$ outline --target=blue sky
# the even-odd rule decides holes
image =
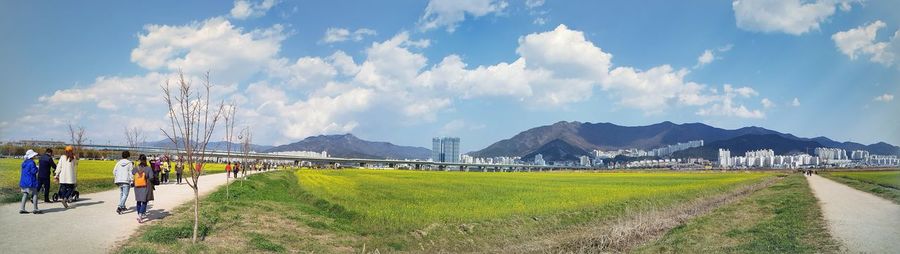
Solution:
[[[215,97],[239,102],[239,125],[252,125],[257,143],[286,144],[311,135],[351,132],[365,139],[428,147],[431,136],[461,136],[463,151],[477,150],[529,128],[561,121],[608,122],[624,125],[645,125],[663,121],[704,123],[723,128],[759,126],[806,137],[825,136],[841,141],[900,143],[900,107],[894,98],[900,91],[900,3],[893,1],[820,0],[816,1],[698,1],[687,4],[674,1],[510,1],[488,0],[456,1],[265,1],[207,2],[157,1],[147,3],[8,1],[0,2],[0,82],[3,86],[0,139],[65,139],[65,123],[83,124],[94,143],[123,143],[125,127],[141,127],[151,139],[162,139],[159,129],[167,120],[159,86],[181,68],[193,79],[208,69],[212,73]]]

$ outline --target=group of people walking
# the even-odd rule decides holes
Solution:
[[[58,162],[54,161],[52,149],[46,149],[45,153],[40,155],[37,166],[33,160],[39,154],[32,150],[26,151],[21,167],[20,187],[23,194],[21,205],[20,214],[28,214],[25,208],[30,196],[33,207],[31,213],[36,214],[44,213],[38,208],[38,200],[39,192],[43,190],[44,203],[53,203],[50,199],[50,181],[51,175],[59,184],[59,190],[58,197],[64,208],[68,208],[76,189],[78,159],[72,146],[66,146],[64,155],[60,156]],[[122,214],[128,210],[125,204],[132,190],[136,203],[137,221],[142,224],[147,218],[148,202],[153,201],[155,186],[169,183],[169,175],[173,170],[176,175],[177,184],[181,184],[184,169],[184,165],[180,160],[173,163],[169,157],[162,157],[149,160],[146,155],[140,154],[136,163],[128,159],[132,156],[129,151],[123,151],[120,160],[116,162],[112,172],[114,177],[114,182],[120,190],[120,197],[116,212]]]
[[[34,158],[39,154],[32,150],[28,150],[25,155],[24,160],[21,166],[21,174],[19,186],[23,194],[21,205],[20,214],[25,214],[30,213],[25,210],[29,195],[33,204],[33,209],[31,213],[36,214],[44,213],[38,207],[38,198],[39,192],[43,191],[44,203],[53,203],[50,199],[50,189],[51,175],[60,184],[57,196],[62,203],[67,209],[75,190],[77,175],[77,158],[74,153],[74,147],[68,146],[64,148],[65,154],[59,158],[59,163],[54,162],[52,149],[46,149],[44,154],[40,155],[38,165],[35,165]]]

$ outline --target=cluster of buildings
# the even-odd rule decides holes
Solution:
[[[859,150],[851,152],[850,156],[847,156],[847,152],[843,149],[835,148],[827,148],[822,147],[814,149],[815,156],[807,154],[781,155],[775,155],[774,151],[770,149],[765,149],[745,152],[743,156],[731,156],[731,152],[726,149],[718,149],[718,166],[725,168],[794,168],[831,166],[840,167],[875,166],[896,166],[900,165],[900,159],[896,156],[874,155],[870,155],[868,151]]]
[[[520,157],[505,157],[501,156],[499,157],[479,158],[468,155],[463,154],[461,157],[461,162],[471,164],[504,164],[508,165],[513,164],[518,164],[522,161]]]
[[[317,152],[309,151],[287,151],[283,152],[272,152],[271,154],[279,155],[294,156],[299,156],[311,158],[328,158],[328,156],[327,151],[322,151],[321,153]]]
[[[460,139],[457,137],[436,137],[432,139],[432,161],[437,162],[459,163],[461,158],[459,149],[460,143]]]
[[[593,154],[595,158],[613,158],[620,155],[628,157],[662,157],[669,156],[678,151],[684,150],[696,147],[700,147],[704,145],[704,140],[695,140],[693,141],[684,142],[653,149],[648,151],[637,149],[622,149],[611,151],[594,150]]]

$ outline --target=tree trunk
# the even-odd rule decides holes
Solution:
[[[194,222],[193,229],[192,244],[196,244],[198,236],[199,220],[199,208],[200,208],[198,188],[196,186],[193,188],[194,192]]]

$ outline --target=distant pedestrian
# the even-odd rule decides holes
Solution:
[[[60,157],[59,162],[57,165],[58,173],[56,177],[57,180],[60,184],[60,199],[64,207],[69,208],[68,204],[71,200],[70,199],[74,192],[77,178],[77,169],[78,161],[72,146],[66,146],[64,155]]]
[[[122,151],[122,159],[117,162],[113,170],[114,179],[114,183],[119,187],[120,191],[120,199],[116,211],[119,214],[121,214],[128,209],[125,206],[127,199],[130,192],[130,186],[133,180],[133,176],[132,172],[134,167],[133,163],[128,159],[130,156],[130,151]]]
[[[147,216],[146,215],[148,202],[153,200],[153,178],[155,175],[152,169],[148,163],[145,155],[141,154],[139,157],[139,163],[137,167],[132,170],[133,179],[134,195],[136,202],[136,209],[138,217],[137,220],[139,223],[143,223]]]
[[[168,158],[165,158],[165,160],[163,164],[162,162],[161,169],[162,173],[162,177],[161,182],[167,184],[169,181],[169,173],[171,172],[170,165]]]
[[[236,162],[233,169],[234,178],[236,179],[238,176],[238,174],[241,168],[240,165],[240,163]]]
[[[184,165],[180,158],[176,163],[175,170],[177,180],[177,184],[181,184],[183,174],[184,166]]]
[[[155,186],[160,184],[161,174],[160,163],[158,158],[153,158],[150,162],[150,166],[152,170],[154,175],[153,180],[153,185]]]
[[[231,162],[227,162],[226,166],[225,167],[226,175],[226,179],[231,178],[232,170]]]
[[[37,189],[39,184],[37,176],[38,174],[38,169],[32,158],[38,154],[32,150],[28,150],[21,165],[21,173],[19,185],[23,194],[21,202],[21,208],[19,212],[21,214],[25,214],[29,213],[25,209],[29,194],[31,197],[34,208],[32,212],[35,214],[39,214],[43,213],[38,208],[38,194]]]
[[[57,166],[53,158],[52,149],[47,148],[44,154],[41,155],[39,160],[38,183],[39,181],[38,192],[43,191],[44,203],[51,203],[50,197],[51,181],[51,176],[55,174],[55,171]]]

